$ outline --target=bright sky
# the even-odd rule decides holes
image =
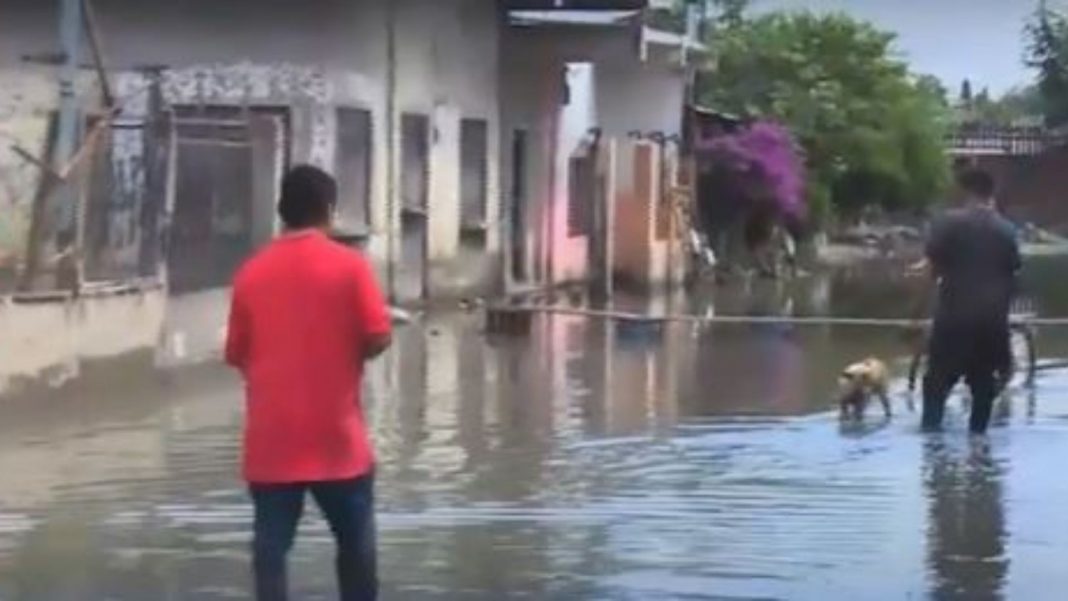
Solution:
[[[951,93],[957,89],[964,78],[971,79],[976,90],[986,86],[995,94],[1030,81],[1031,75],[1022,62],[1025,45],[1022,33],[1026,20],[1037,6],[1037,0],[753,0],[753,10],[761,11],[779,8],[823,10],[839,10],[873,22],[881,28],[898,33],[898,47],[916,72],[932,74],[942,79]],[[1051,0],[1051,6],[1068,6],[1068,0]]]

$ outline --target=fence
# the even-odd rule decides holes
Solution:
[[[142,278],[159,279],[163,274],[164,230],[169,212],[169,184],[173,146],[173,119],[168,111],[160,111],[145,119],[117,121],[104,135],[92,160],[83,210],[79,212],[84,283],[121,281]]]
[[[142,278],[159,279],[162,275],[163,251],[162,247],[169,192],[173,140],[171,115],[163,109],[157,89],[148,90],[150,109],[145,117],[116,119],[96,115],[87,120],[81,147],[68,164],[54,169],[51,148],[56,135],[54,115],[43,141],[45,151],[42,159],[24,151],[20,153],[24,161],[38,171],[36,188],[22,191],[31,194],[27,221],[15,237],[23,248],[0,264],[0,293],[45,294],[56,292],[76,294],[83,288]]]

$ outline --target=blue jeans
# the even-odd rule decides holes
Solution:
[[[377,597],[377,566],[373,498],[374,479],[372,474],[354,480],[287,484],[250,484],[250,491],[254,506],[253,568],[257,601],[284,601],[288,600],[287,557],[293,545],[299,520],[302,514],[306,495],[309,491],[328,522],[337,544],[336,567],[341,601],[374,601]]]

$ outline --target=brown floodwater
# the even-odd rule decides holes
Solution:
[[[1062,559],[1068,551],[1067,484],[1062,463],[1068,455],[1068,372],[1054,365],[1068,356],[1068,334],[1042,330],[1038,350],[1046,364],[1033,391],[1016,385],[998,407],[996,426],[985,440],[965,435],[964,393],[952,400],[946,434],[920,435],[917,413],[901,379],[895,382],[893,420],[871,414],[863,425],[841,425],[830,401],[837,374],[845,363],[870,355],[884,357],[901,375],[909,352],[898,331],[855,327],[666,327],[661,332],[574,317],[540,317],[525,338],[486,337],[476,316],[444,313],[399,331],[396,348],[369,373],[367,406],[379,453],[380,542],[384,599],[686,600],[691,599],[1064,599]],[[233,375],[217,365],[164,374],[126,374],[41,398],[14,400],[0,406],[0,601],[246,599],[250,509],[235,469],[242,412],[241,386]],[[875,268],[783,286],[768,284],[698,292],[684,299],[618,301],[626,309],[760,314],[908,316],[917,293],[909,284]],[[295,599],[333,599],[332,546],[324,523],[309,511],[291,565]],[[1043,315],[1068,315],[1059,265],[1040,263],[1030,268],[1029,290]]]

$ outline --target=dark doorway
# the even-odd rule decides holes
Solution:
[[[343,228],[366,232],[370,230],[371,218],[372,146],[372,114],[369,110],[350,108],[340,108],[337,112],[337,144],[335,170],[339,186],[338,218]]]
[[[461,121],[460,142],[460,194],[461,206],[460,235],[461,244],[466,248],[478,251],[485,249],[486,239],[486,231],[488,184],[488,123],[483,119],[465,119]]]
[[[175,201],[168,243],[168,267],[170,291],[180,294],[228,285],[237,268],[274,229],[274,207],[278,181],[285,163],[285,112],[273,109],[253,110],[236,107],[176,107],[177,157],[177,175]]]
[[[511,264],[512,276],[515,281],[523,282],[527,280],[526,225],[525,215],[527,196],[527,178],[528,142],[526,130],[517,129],[513,132],[512,145],[511,184],[509,214],[510,228]]]
[[[401,180],[400,184],[401,202],[401,254],[397,280],[397,293],[400,298],[406,300],[423,299],[426,295],[427,285],[426,278],[428,219],[430,119],[425,114],[403,114],[401,120]]]

